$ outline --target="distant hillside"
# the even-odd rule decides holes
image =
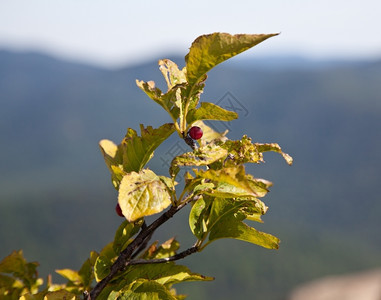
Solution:
[[[265,201],[270,208],[264,224],[258,226],[281,237],[282,243],[279,251],[270,251],[235,241],[216,242],[211,248],[184,261],[195,270],[217,277],[215,282],[184,285],[183,290],[194,295],[188,299],[270,299],[279,300],[296,285],[319,276],[381,266],[381,219],[380,184],[381,159],[379,152],[381,145],[381,62],[324,63],[324,67],[295,68],[287,61],[279,62],[279,69],[273,61],[271,68],[264,68],[262,63],[244,64],[231,62],[218,66],[210,72],[202,99],[236,110],[241,119],[230,123],[210,123],[219,130],[230,129],[230,137],[238,138],[246,133],[258,142],[277,142],[296,159],[294,165],[289,168],[278,155],[268,154],[264,165],[248,167],[254,175],[274,181],[275,185]],[[23,248],[27,258],[41,261],[43,274],[67,266],[76,268],[93,248],[99,249],[112,238],[116,227],[121,221],[114,213],[116,196],[97,144],[100,139],[107,138],[119,142],[128,127],[138,128],[139,123],[156,126],[171,121],[157,104],[147,98],[135,85],[135,79],[154,80],[164,89],[164,82],[155,61],[112,71],[60,60],[36,53],[15,53],[0,50],[0,258],[14,249]],[[164,167],[177,140],[175,135],[156,152],[150,167],[159,173],[168,174]],[[185,245],[193,243],[190,234],[183,238],[178,232],[188,232],[187,221],[174,221],[157,235],[161,240],[175,233]],[[183,65],[182,59],[174,57],[176,61]]]

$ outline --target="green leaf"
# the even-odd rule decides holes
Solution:
[[[132,129],[128,129],[127,133],[120,146],[123,159],[123,167],[125,172],[130,172],[134,171],[137,172],[141,171],[148,161],[152,158],[154,150],[175,131],[174,124],[168,123],[163,125],[156,129],[154,129],[150,126],[145,128],[141,123],[140,127],[141,131],[141,136],[138,136],[136,132]]]
[[[71,293],[66,290],[58,290],[60,291],[49,292],[45,295],[44,300],[61,300],[63,299],[68,300],[72,300],[81,299],[75,295],[76,294]]]
[[[264,152],[271,151],[275,152],[280,153],[289,165],[292,165],[293,161],[293,158],[289,155],[288,154],[283,152],[280,146],[276,143],[270,143],[262,144],[256,143],[258,144],[255,144],[259,152]]]
[[[2,287],[8,289],[13,287],[16,280],[16,279],[10,276],[0,274],[0,292]]]
[[[25,270],[25,266],[27,262],[23,256],[23,254],[22,250],[18,250],[20,251],[14,251],[9,255],[4,258],[0,263],[0,272],[4,273],[23,274]]]
[[[130,238],[131,238],[138,232],[141,227],[143,223],[143,219],[141,219],[135,222],[130,222],[126,220],[119,226],[115,234],[113,245],[113,249],[115,253],[119,253],[124,250],[124,249],[129,243]]]
[[[152,244],[145,252],[141,257],[141,258],[146,259],[157,259],[169,257],[175,255],[177,250],[181,247],[179,243],[175,238],[171,238],[165,242],[160,245],[159,247],[157,246],[158,242],[157,241]]]
[[[60,270],[56,270],[56,274],[57,273],[70,281],[74,283],[78,284],[82,282],[82,278],[81,277],[78,273],[79,272],[69,269],[58,269]]]
[[[135,130],[129,128],[125,137],[120,145],[116,146],[112,141],[106,140],[101,140],[99,144],[100,148],[105,160],[106,164],[111,172],[113,185],[117,189],[119,189],[120,182],[125,174],[133,171],[138,172],[142,169],[153,156],[154,150],[176,130],[173,123],[167,123],[154,130],[150,125],[146,129],[142,124],[140,125],[141,133],[140,137]]]
[[[252,190],[248,190],[225,182],[219,182],[214,190],[205,191],[205,194],[216,197],[223,198],[235,198],[239,197],[254,198]]]
[[[227,161],[227,166],[231,160],[231,165],[234,165],[248,163],[258,163],[262,161],[262,155],[257,146],[257,144],[253,144],[250,138],[244,135],[241,140],[227,140],[219,144],[222,147],[228,151],[230,155],[230,160]]]
[[[94,276],[93,268],[99,255],[97,252],[93,251],[90,252],[90,257],[83,263],[79,271],[78,270],[78,274],[80,277],[81,285],[83,289],[87,290],[89,289],[91,284],[95,277]]]
[[[189,125],[193,124],[195,121],[200,120],[209,120],[230,121],[238,118],[238,114],[235,112],[230,111],[226,110],[219,106],[212,103],[206,102],[202,102],[200,107],[196,109],[194,109],[188,112],[187,117],[187,121]]]
[[[23,255],[22,249],[18,251],[14,251],[0,262],[0,273],[6,273],[11,274],[16,277],[22,280],[23,283],[28,290],[31,291],[38,289],[38,286],[42,284],[41,280],[38,277],[37,268],[39,264],[36,262],[27,262]]]
[[[222,238],[232,238],[252,243],[270,249],[278,249],[279,245],[279,239],[269,234],[257,230],[241,221],[246,219],[247,213],[251,216],[256,209],[255,204],[249,201],[235,201],[231,199],[220,198],[216,198],[212,204],[209,220],[209,228],[210,232],[209,237],[209,242]]]
[[[133,222],[143,217],[161,212],[171,204],[171,197],[166,186],[155,173],[148,169],[144,169],[138,173],[132,172],[124,176],[120,184],[118,199],[118,202],[122,210],[123,214],[129,222]]]
[[[168,112],[174,123],[181,113],[181,106],[178,102],[178,96],[181,91],[182,85],[176,85],[171,88],[165,95],[159,88],[155,87],[155,83],[152,81],[145,82],[136,80],[136,85],[140,88],[153,100]]]
[[[203,239],[208,230],[206,223],[207,218],[208,220],[209,213],[208,209],[211,203],[211,198],[209,197],[200,197],[193,205],[189,215],[189,225],[192,232],[199,240]]]
[[[27,293],[29,294],[24,294],[18,299],[21,300],[43,300],[46,293],[42,292],[35,294]],[[2,291],[0,289],[0,296]]]
[[[258,195],[255,190],[254,185],[249,180],[253,178],[246,175],[244,166],[240,165],[240,166],[224,168],[219,170],[215,170],[211,169],[205,171],[203,170],[195,170],[196,176],[203,178],[208,179],[212,181],[225,184],[220,186],[220,191],[216,190],[216,192],[224,192],[224,187],[232,193],[235,191],[237,197],[248,196],[257,197]]]
[[[100,281],[107,276],[110,272],[110,271],[112,264],[110,260],[107,257],[103,256],[99,256],[94,267],[94,272],[96,281],[98,282]]]
[[[225,181],[233,182],[229,179],[226,180],[222,178],[219,178],[220,181],[217,183],[215,189],[210,190],[206,190],[205,193],[215,197],[228,198],[247,198],[254,199],[257,197],[263,197],[269,192],[268,188],[273,184],[267,180],[255,178],[251,174],[246,174],[243,181],[239,184],[235,183],[229,183]],[[216,171],[218,175],[222,171]]]
[[[153,280],[163,285],[169,286],[175,284],[182,282],[189,281],[210,281],[214,278],[205,276],[195,273],[191,272],[186,266],[177,265],[173,262],[167,262],[169,263],[153,264],[146,264],[127,267],[124,276],[123,274],[124,279],[131,282],[136,280],[141,279]]]
[[[244,51],[277,34],[242,34],[232,35],[225,33],[212,33],[214,34],[203,35],[197,38],[192,44],[189,53],[185,56],[187,75],[187,79],[190,84],[197,83],[201,77],[217,65],[222,62]]]
[[[192,152],[188,152],[181,155],[177,156],[172,160],[170,169],[169,171],[171,176],[174,177],[178,174],[179,170],[179,166],[205,166],[224,158],[227,156],[227,151],[219,146],[213,145],[206,145],[208,146],[201,147],[197,149]]]
[[[95,278],[97,282],[101,281],[104,278],[110,273],[110,269],[113,263],[117,258],[117,254],[114,252],[113,247],[113,243],[108,243],[102,250],[97,258],[95,262],[94,268],[94,272]]]
[[[141,279],[133,282],[128,286],[124,289],[119,291],[112,291],[107,299],[110,300],[117,300],[115,299],[122,300],[178,300],[165,286],[154,281],[144,280]]]

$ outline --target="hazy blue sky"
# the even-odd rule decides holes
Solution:
[[[36,49],[66,57],[109,65],[128,63],[146,58],[176,51],[185,55],[190,44],[198,35],[219,31],[233,33],[266,33],[281,32],[280,36],[271,39],[260,45],[245,55],[284,54],[294,53],[316,58],[333,57],[356,58],[369,58],[381,57],[381,1],[375,0],[288,0],[237,1],[213,0],[172,1],[86,0],[0,0],[0,48],[23,49]]]

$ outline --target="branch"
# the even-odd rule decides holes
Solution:
[[[199,246],[195,245],[184,251],[174,255],[170,257],[159,259],[155,259],[147,260],[141,259],[133,260],[129,262],[129,265],[154,264],[164,263],[172,261],[174,261],[185,258],[185,257],[197,252],[198,252],[199,248]]]
[[[171,206],[169,210],[162,214],[161,216],[148,226],[143,228],[132,242],[128,245],[126,249],[121,252],[118,258],[110,268],[110,273],[106,277],[96,284],[96,285],[89,294],[86,290],[83,295],[85,300],[95,300],[96,298],[113,278],[121,271],[125,269],[132,261],[130,260],[134,252],[140,250],[141,245],[143,245],[147,239],[151,236],[156,229],[171,218],[188,203],[195,199],[195,196],[189,198],[177,206]]]
[[[149,235],[147,237],[144,241],[139,247],[131,256],[132,259],[134,259],[139,253],[145,249],[148,243],[152,237],[154,231]],[[147,226],[145,220],[141,228],[142,228],[143,231]]]

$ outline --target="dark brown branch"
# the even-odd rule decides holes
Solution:
[[[185,143],[189,145],[192,149],[193,150],[197,149],[197,147],[196,143],[192,138],[187,135],[184,138]]]
[[[86,292],[84,294],[84,300],[95,300],[96,298],[113,278],[121,271],[123,270],[130,264],[133,253],[138,250],[153,233],[160,226],[171,218],[188,203],[195,199],[192,197],[177,206],[171,206],[169,210],[162,214],[161,216],[148,226],[142,229],[133,241],[128,245],[126,249],[122,251],[118,258],[115,262],[111,267],[110,272],[106,277],[99,282],[95,286],[90,293]]]
[[[144,241],[135,252],[131,255],[131,259],[134,259],[139,253],[145,249],[148,243],[151,239],[154,232],[154,231],[149,235],[148,235],[146,239]],[[143,229],[144,231],[147,226],[145,220],[144,222],[141,228]]]
[[[194,253],[198,252],[199,247],[195,245],[184,251],[170,257],[159,259],[155,259],[147,260],[141,259],[133,260],[129,262],[129,265],[150,264],[156,264],[179,260],[185,258],[185,257]]]

